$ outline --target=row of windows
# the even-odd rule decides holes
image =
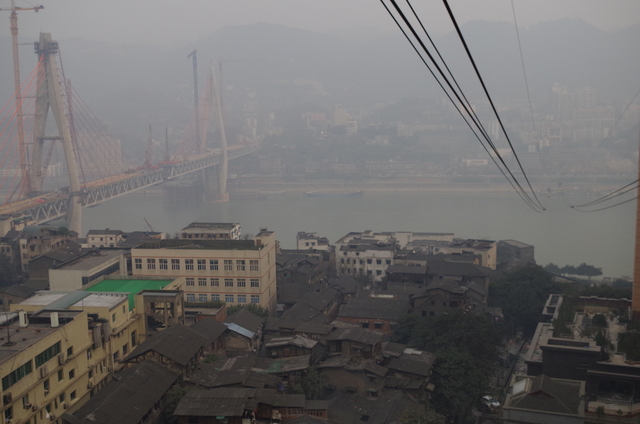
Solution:
[[[82,277],[82,285],[85,285],[97,279],[102,276],[105,276],[110,275],[120,270],[120,264],[119,262],[110,266],[105,269],[94,274],[88,277]]]
[[[342,268],[341,270],[342,274],[352,274],[352,272],[351,268]],[[358,274],[363,275],[364,271],[363,269],[353,269],[353,274],[356,275]],[[380,276],[382,275],[383,271],[381,270],[376,270],[374,275]],[[365,274],[370,276],[374,274],[372,270],[367,270]]]
[[[363,265],[365,260],[361,259],[348,259],[342,258],[341,261],[342,264],[358,264]],[[381,265],[383,260],[381,259],[376,259],[376,263],[377,265]],[[373,263],[373,259],[366,259],[366,263],[368,264],[372,264]],[[386,265],[391,265],[391,260],[388,259],[384,261]]]
[[[59,341],[53,345],[42,352],[35,357],[35,365],[37,369],[39,367],[57,355],[61,350],[61,342]]]
[[[32,372],[32,362],[30,359],[29,361],[16,369],[6,376],[2,378],[2,390],[4,391],[8,389],[13,385]]]
[[[204,287],[208,286],[215,287],[220,287],[220,278],[206,278],[202,277],[197,279],[198,287]],[[234,279],[223,279],[224,287],[247,287],[247,280],[238,278],[234,283]],[[249,279],[249,283],[250,287],[255,288],[260,288],[260,279]],[[191,277],[187,277],[185,280],[186,286],[195,286],[196,278]]]
[[[203,271],[207,270],[214,271],[219,270],[219,260],[215,259],[208,260],[204,259],[184,259],[184,269],[188,271],[198,270]],[[151,270],[159,269],[160,270],[168,270],[170,261],[171,270],[181,270],[181,259],[146,259],[146,260],[146,269]],[[235,269],[238,271],[246,271],[246,260],[235,260]],[[223,260],[223,266],[225,271],[234,271],[234,260]],[[259,260],[249,260],[249,271],[259,271]],[[135,258],[134,263],[135,269],[143,269],[143,262],[142,258]]]
[[[209,294],[198,294],[188,293],[186,296],[186,302],[210,302],[208,301],[216,302],[221,301],[221,294],[211,294],[209,299]],[[237,303],[242,304],[247,303],[247,295],[238,295],[228,294],[224,296],[224,303]],[[250,302],[258,304],[260,303],[260,295],[250,295],[249,298]]]

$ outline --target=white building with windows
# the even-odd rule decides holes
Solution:
[[[182,277],[184,282],[185,301],[190,302],[202,302],[221,301],[231,305],[253,303],[268,308],[274,315],[276,306],[276,242],[274,233],[263,228],[252,240],[205,240],[183,239],[163,240],[143,244],[131,250],[133,275],[141,277]]]
[[[187,239],[213,240],[217,239],[239,240],[241,236],[241,226],[237,223],[207,223],[195,222],[180,230],[180,239]]]

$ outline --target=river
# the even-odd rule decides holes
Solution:
[[[232,198],[231,202],[190,205],[165,205],[160,190],[133,193],[84,210],[83,231],[108,228],[129,231],[148,229],[144,217],[156,230],[172,235],[191,222],[240,222],[244,234],[256,234],[262,226],[274,231],[283,248],[294,249],[297,231],[316,232],[334,242],[349,231],[386,231],[452,232],[459,238],[514,239],[535,246],[535,256],[538,264],[579,265],[582,261],[602,268],[605,277],[632,276],[635,229],[635,202],[599,212],[583,213],[570,208],[563,196],[557,195],[543,199],[548,203],[546,212],[537,213],[528,208],[516,194],[511,192],[366,192],[360,197],[308,197],[298,192],[279,195],[266,199]]]

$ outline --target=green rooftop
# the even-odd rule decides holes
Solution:
[[[128,293],[129,307],[130,312],[135,306],[135,295],[143,290],[160,290],[170,284],[174,280],[166,279],[160,279],[156,280],[150,279],[105,279],[90,287],[85,289],[85,291],[94,292],[111,292]]]

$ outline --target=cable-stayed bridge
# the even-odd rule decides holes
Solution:
[[[213,201],[228,201],[226,186],[228,161],[256,151],[253,144],[227,146],[219,98],[211,69],[204,95],[172,156],[168,154],[168,146],[164,161],[153,163],[151,137],[144,165],[136,166],[123,157],[119,141],[110,135],[77,94],[66,78],[58,54],[59,46],[48,33],[42,33],[38,42],[34,43],[39,63],[16,91],[14,96],[0,112],[0,188],[8,193],[0,210],[0,230],[8,231],[15,220],[37,224],[63,217],[67,219],[70,229],[80,232],[82,208],[90,206],[194,172],[201,172],[205,183],[204,197]],[[47,192],[44,183],[52,175],[52,160],[60,156],[68,179],[68,187]],[[220,144],[215,148],[208,147],[206,138],[211,114],[215,109],[218,120]],[[49,115],[53,115],[53,122],[47,123]]]

